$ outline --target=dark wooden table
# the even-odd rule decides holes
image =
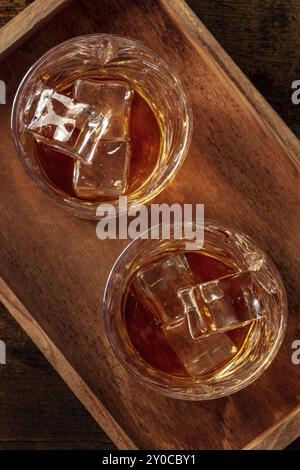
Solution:
[[[6,342],[7,350],[7,364],[0,366],[1,381],[0,390],[0,398],[1,406],[0,449],[112,449],[114,446],[78,401],[29,339],[1,305],[0,307],[0,339]],[[298,109],[291,101],[291,83],[300,77],[299,35],[300,17],[300,0],[188,0],[190,5],[226,50],[294,132],[300,137],[300,119]],[[0,0],[0,27],[8,21],[23,8],[29,4],[32,0]],[[300,449],[300,439],[289,448]]]

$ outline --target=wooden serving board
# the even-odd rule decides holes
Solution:
[[[33,32],[33,25],[23,11],[23,21],[15,21],[0,31],[0,48],[3,60],[0,66],[0,79],[6,80],[9,104],[0,106],[0,195],[1,201],[0,234],[0,299],[37,345],[96,420],[120,448],[205,449],[282,448],[300,434],[300,367],[291,364],[292,342],[300,337],[300,298],[299,287],[300,211],[299,142],[237,68],[182,0],[76,0],[72,2],[52,1],[52,11],[66,7],[28,39],[28,31]],[[153,48],[177,69],[191,98],[194,114],[194,134],[191,149],[183,167],[173,183],[157,198],[159,202],[205,203],[206,216],[248,233],[273,257],[284,279],[289,299],[289,323],[284,343],[275,361],[260,379],[246,389],[230,397],[208,402],[188,402],[165,398],[147,390],[122,369],[112,352],[105,337],[102,310],[103,289],[112,265],[126,243],[119,241],[100,241],[96,238],[95,223],[79,220],[56,206],[33,185],[22,169],[13,146],[10,129],[10,116],[12,101],[18,85],[25,72],[49,48],[73,36],[93,32],[107,32],[133,36]],[[40,22],[38,16],[42,2],[36,0],[29,11],[37,26]],[[20,42],[25,35],[27,40],[21,47]]]

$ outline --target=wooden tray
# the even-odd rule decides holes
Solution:
[[[65,6],[50,22],[28,39],[28,35],[45,17],[45,2],[37,1],[0,31],[0,49],[3,59],[0,70],[0,79],[5,80],[8,91],[8,104],[0,107],[1,202],[0,299],[37,345],[96,420],[120,448],[225,449],[282,448],[300,434],[300,368],[291,363],[292,342],[300,337],[299,253],[300,245],[299,142],[237,68],[182,0],[101,0],[77,0],[70,4],[60,1],[47,2],[47,15]],[[134,381],[120,366],[110,349],[104,333],[102,313],[103,288],[113,263],[126,243],[119,241],[100,242],[96,237],[95,224],[77,219],[58,208],[36,188],[25,174],[16,156],[10,132],[11,105],[17,86],[29,66],[51,47],[73,36],[94,32],[107,32],[128,35],[137,38],[156,50],[177,69],[191,98],[194,112],[194,136],[190,152],[182,170],[170,187],[158,197],[158,201],[205,203],[206,215],[244,231],[253,237],[272,255],[282,274],[289,296],[289,322],[284,344],[272,366],[257,382],[234,396],[206,403],[179,401],[163,397],[147,390]],[[26,36],[27,41],[20,47],[20,40]]]

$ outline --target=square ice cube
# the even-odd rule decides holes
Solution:
[[[185,313],[185,306],[178,292],[182,289],[192,287],[196,283],[186,258],[183,254],[171,254],[166,257],[145,267],[138,272],[135,284],[136,290],[142,301],[146,303],[155,316],[159,318],[162,323],[170,327],[175,323],[183,320]]]
[[[250,272],[239,272],[207,283],[199,284],[197,288],[200,290],[203,301],[207,305],[207,310],[212,319],[213,328],[217,331],[225,331],[229,329],[240,327],[262,316],[264,312],[264,306],[261,293],[259,288],[259,284],[255,281],[255,276]]]
[[[196,344],[194,342],[194,351],[193,358],[185,357],[185,367],[193,377],[194,376],[202,375],[211,373],[219,369],[228,363],[238,353],[238,348],[229,336],[225,333],[220,333],[212,335],[200,339]]]
[[[87,156],[84,152],[80,153],[77,148],[77,143],[82,141],[82,134],[88,140],[87,136],[90,132],[88,122],[96,118],[95,108],[87,104],[79,102],[52,89],[46,88],[41,92],[33,114],[33,118],[27,128],[37,139],[58,150],[75,158],[85,160]]]
[[[230,361],[238,351],[237,347],[231,338],[226,332],[234,328],[242,327],[260,314],[261,303],[250,273],[238,273],[206,283],[198,284],[184,254],[177,254],[173,253],[141,269],[137,274],[135,282],[135,290],[139,298],[160,322],[169,344],[181,360],[189,374],[196,376],[207,374],[221,367]]]
[[[199,286],[201,291],[202,296],[205,303],[210,304],[217,301],[222,299],[224,296],[222,289],[220,289],[218,280],[214,281],[210,282],[204,283]]]
[[[74,170],[73,184],[76,195],[82,198],[94,198],[102,195],[111,196],[117,196],[123,194],[127,188],[128,175],[130,158],[130,147],[129,143],[125,141],[117,142],[99,141],[97,146],[94,150],[93,158],[90,164],[80,162],[76,162]]]
[[[194,339],[198,339],[200,336],[208,331],[208,326],[205,317],[204,310],[204,306],[202,302],[199,302],[199,297],[195,294],[196,292],[193,286],[186,288],[181,288],[177,294],[181,301],[183,305],[187,321],[190,336]]]
[[[195,377],[210,373],[215,370],[221,367],[233,358],[238,351],[237,347],[230,337],[225,333],[218,333],[205,336],[195,340],[189,335],[189,327],[187,319],[181,323],[177,324],[171,329],[163,329],[170,345],[182,362],[190,375]]]
[[[74,96],[78,101],[83,102],[96,107],[99,114],[99,124],[98,133],[101,139],[113,141],[129,140],[129,128],[130,110],[134,92],[126,82],[107,80],[101,82],[79,79],[74,86]]]

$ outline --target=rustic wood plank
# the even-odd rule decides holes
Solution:
[[[107,433],[118,446],[120,448],[134,448],[133,444],[128,437],[109,414],[106,409],[86,385],[59,350],[41,328],[24,306],[9,288],[5,282],[0,277],[0,301],[7,309],[28,335],[38,347],[51,364],[63,378],[66,383],[77,397],[84,397],[84,405],[98,423],[105,423],[105,429]]]
[[[300,138],[300,130],[299,107],[294,105],[291,100],[291,83],[300,77],[300,56],[298,52],[300,44],[299,34],[300,14],[300,5],[299,0],[278,1],[270,0],[188,0],[189,5],[226,51],[293,131]]]
[[[246,106],[252,106],[262,121],[270,126],[281,145],[285,146],[289,156],[295,158],[297,164],[300,162],[299,148],[299,140],[278,115],[269,105],[263,96],[255,89],[251,83],[232,59],[224,50],[200,20],[186,3],[179,0],[159,0],[174,22],[182,31],[202,58],[212,64],[212,58],[215,62],[215,65],[220,69],[216,72],[221,78],[221,72],[223,72],[223,78],[226,82],[227,87],[234,86],[240,90]]]
[[[0,339],[6,343],[7,357],[7,363],[0,366],[1,377],[0,396],[1,407],[0,412],[0,450],[35,449],[75,449],[79,450],[90,449],[97,450],[113,448],[113,444],[73,394],[33,343],[5,308],[0,303]]]
[[[272,429],[299,406],[299,370],[290,362],[291,342],[297,337],[297,317],[299,310],[297,252],[299,244],[299,171],[292,148],[286,143],[279,144],[271,126],[261,121],[261,115],[229,78],[224,80],[224,72],[213,56],[210,62],[204,51],[191,47],[191,41],[183,36],[181,26],[178,30],[155,1],[148,0],[142,4],[134,0],[102,2],[101,7],[90,0],[79,0],[71,11],[63,12],[55,21],[55,39],[51,34],[51,24],[6,60],[0,72],[8,84],[10,102],[20,78],[30,64],[52,45],[75,35],[104,29],[137,37],[156,49],[177,68],[191,96],[195,115],[195,131],[191,151],[181,174],[158,200],[168,202],[205,202],[207,215],[248,232],[274,257],[284,277],[290,301],[290,318],[287,336],[278,357],[269,370],[255,384],[234,396],[207,403],[192,403],[180,402],[153,394],[134,382],[119,366],[104,337],[101,304],[104,282],[115,258],[125,244],[121,242],[100,242],[96,240],[94,224],[77,220],[57,208],[33,187],[16,160],[9,133],[10,103],[5,107],[0,119],[3,138],[0,143],[2,187],[6,188],[1,197],[3,211],[1,221],[1,272],[2,276],[41,328],[77,372],[88,387],[108,410],[132,441],[140,447],[183,448],[241,448],[247,446],[268,429]],[[150,31],[147,26],[151,17],[153,26]],[[86,397],[83,392],[79,398],[84,402]],[[285,383],[280,379],[285,369]],[[285,228],[289,224],[288,238]],[[82,18],[80,26],[76,20]]]
[[[0,27],[1,27],[16,16],[19,13],[32,3],[35,0],[11,0],[13,1],[5,0],[0,0]]]
[[[31,3],[34,1],[32,0],[14,0],[11,2],[6,1],[8,0],[0,0],[0,27],[4,26],[7,23],[11,20],[19,13]]]
[[[300,406],[298,406],[293,410],[279,422],[275,424],[260,435],[250,443],[243,449],[247,450],[271,450],[282,449],[286,447],[299,436],[300,422]],[[297,441],[294,446],[297,447]]]
[[[47,0],[46,2],[43,0],[36,0],[22,11],[8,23],[4,27],[0,29],[0,60],[3,60],[4,56],[10,53],[15,48],[27,39],[32,34],[49,20],[62,9],[65,8],[69,0]]]

